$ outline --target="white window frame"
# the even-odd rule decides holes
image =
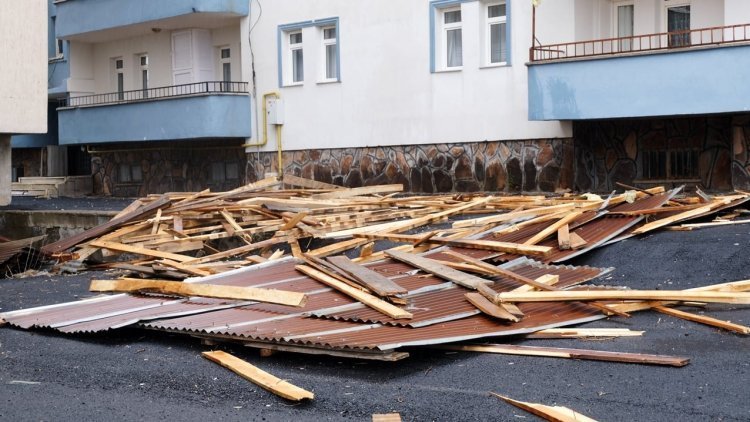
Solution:
[[[55,59],[60,59],[64,57],[64,40],[59,38],[55,38]]]
[[[625,0],[623,1],[617,1],[613,2],[612,7],[612,31],[611,38],[619,38],[619,7],[626,6],[633,6],[633,31],[632,36],[635,36],[635,4],[634,0]],[[635,43],[632,39],[628,47],[624,47],[628,43],[619,44],[614,47],[616,51],[623,52],[632,51]]]
[[[509,6],[506,1],[486,3],[482,9],[485,22],[484,42],[485,46],[484,51],[484,67],[491,67],[508,66],[508,53],[507,20],[507,9]],[[506,34],[505,38],[506,44],[505,46],[506,60],[499,62],[492,62],[491,39],[491,30],[492,26],[497,24],[505,24],[505,28]],[[493,6],[498,6],[504,4],[506,8],[505,15],[491,18],[489,16],[489,8]]]
[[[284,86],[296,86],[303,85],[305,80],[304,61],[304,44],[305,38],[302,29],[297,29],[284,32],[287,53],[286,54],[287,61],[285,80]],[[294,58],[295,54],[299,49],[302,53],[302,79],[297,81],[294,80],[295,74]],[[291,36],[299,33],[302,39],[300,43],[291,43]]]
[[[663,10],[663,32],[669,32],[669,9],[678,7],[689,6],[690,8],[690,24],[688,30],[692,29],[693,22],[693,18],[692,14],[694,10],[692,6],[691,1],[679,0],[665,0]],[[688,44],[680,47],[689,47],[692,43],[692,33],[688,33]],[[667,39],[667,45],[671,47],[670,37],[668,34]]]
[[[123,57],[115,57],[111,59],[114,80],[113,81],[114,88],[113,91],[117,93],[119,100],[124,100],[125,82],[125,63]],[[122,67],[118,68],[117,65],[118,61],[122,63]],[[122,81],[122,86],[120,86],[120,81]]]
[[[338,63],[339,59],[338,38],[338,29],[336,25],[331,25],[329,26],[324,26],[320,27],[321,51],[321,61],[319,82],[323,83],[332,82],[339,82],[339,76]],[[328,46],[335,46],[334,50],[336,55],[333,71],[334,73],[333,77],[328,77]],[[325,36],[325,31],[332,29],[335,31],[335,37],[326,39]]]
[[[462,10],[461,4],[449,7],[441,8],[437,10],[437,15],[439,31],[440,47],[439,45],[440,70],[447,71],[457,71],[463,69],[463,51],[464,29],[463,31],[464,14]],[[461,46],[462,53],[461,56],[461,66],[448,66],[448,32],[456,29],[460,30],[462,39]],[[461,21],[454,23],[445,23],[445,14],[457,11],[461,12]]]
[[[140,87],[142,91],[142,98],[148,98],[148,90],[150,87],[149,81],[150,77],[149,64],[149,57],[147,53],[137,54],[137,61],[139,73],[138,81],[140,82]],[[145,65],[143,62],[145,57]]]
[[[218,53],[219,73],[220,77],[218,79],[223,82],[221,85],[221,89],[224,91],[231,91],[232,73],[232,48],[228,45],[218,46]],[[229,80],[226,79],[224,69],[228,65],[229,72]],[[228,57],[223,57],[224,50],[228,52]]]

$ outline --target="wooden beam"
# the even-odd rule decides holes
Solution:
[[[588,242],[581,237],[581,236],[574,232],[570,232],[570,245],[571,249],[576,250],[577,250],[587,245]]]
[[[381,193],[402,192],[404,188],[402,184],[392,184],[390,185],[377,185],[346,189],[340,189],[330,192],[311,196],[311,199],[315,200],[328,199],[336,199],[349,198],[357,196],[377,194]]]
[[[493,303],[502,308],[509,313],[517,317],[524,317],[525,315],[517,306],[511,303],[495,303],[494,298],[497,292],[495,291],[487,285],[478,285],[477,290],[480,294]]]
[[[550,225],[529,239],[522,243],[525,245],[535,245],[545,239],[549,236],[557,232],[560,227],[567,225],[575,220],[583,214],[582,210],[577,212],[572,212],[567,215],[556,222]]]
[[[392,258],[405,263],[429,273],[467,288],[475,290],[479,284],[485,284],[492,282],[448,267],[439,263],[434,260],[417,255],[409,253],[393,250],[388,250],[384,252]]]
[[[750,304],[750,293],[740,292],[715,292],[711,291],[703,292],[656,290],[604,290],[588,291],[580,290],[568,291],[550,291],[519,293],[509,292],[496,294],[497,299],[502,302],[533,302],[566,301],[625,300],[639,300],[672,301],[685,302],[683,301],[715,303]]]
[[[302,293],[287,291],[248,287],[244,287],[195,283],[186,283],[171,281],[139,279],[119,279],[117,280],[92,280],[89,291],[98,292],[150,292],[188,297],[195,296],[225,299],[253,301],[299,307],[304,306],[306,299],[306,295]]]
[[[597,421],[566,407],[560,406],[549,406],[537,403],[517,401],[493,392],[492,394],[497,397],[514,406],[526,411],[550,422],[597,422]]]
[[[642,336],[645,331],[636,331],[628,329],[612,328],[557,328],[555,329],[548,329],[542,330],[526,335],[525,338],[530,339],[558,339],[581,338],[604,338],[619,337]]]
[[[313,180],[300,177],[288,174],[284,174],[282,179],[284,184],[292,185],[310,189],[320,189],[324,190],[333,189],[344,189],[340,186]]]
[[[125,252],[167,259],[179,262],[184,262],[193,260],[192,257],[150,249],[109,241],[99,240],[95,240],[88,243],[92,246],[121,252]]]
[[[443,350],[466,351],[477,352],[531,356],[604,361],[660,365],[680,367],[689,364],[689,358],[676,356],[631,353],[615,352],[581,349],[526,346],[492,344],[490,345],[442,345],[434,347]]]
[[[380,296],[393,296],[399,294],[406,294],[407,290],[388,278],[368,268],[355,263],[350,260],[344,255],[326,258],[329,262],[369,289]]]
[[[514,322],[519,322],[520,319],[505,309],[495,304],[487,299],[480,293],[471,292],[465,294],[465,298],[473,305],[483,313],[498,319]]]
[[[552,252],[552,248],[547,246],[526,245],[515,243],[488,240],[450,239],[437,237],[429,237],[417,235],[387,234],[389,233],[355,233],[352,237],[376,240],[387,240],[412,243],[416,246],[417,243],[426,243],[450,246],[459,248],[476,249],[495,251],[522,255],[547,256]]]
[[[365,292],[352,287],[321,272],[309,266],[301,265],[296,265],[295,269],[326,285],[335,289],[376,310],[395,319],[409,319],[414,318],[412,314],[406,311]]]
[[[706,316],[691,313],[663,306],[656,306],[652,308],[658,312],[675,317],[723,329],[745,335],[750,334],[750,327]]]
[[[569,225],[566,224],[558,228],[557,232],[558,248],[561,250],[571,250],[571,245],[569,229]]]
[[[228,353],[221,351],[211,351],[207,352],[203,352],[202,356],[234,372],[242,377],[275,394],[286,399],[294,401],[300,401],[306,399],[312,400],[315,397],[313,393],[296,386],[284,380],[278,378]]]

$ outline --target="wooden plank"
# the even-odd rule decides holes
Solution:
[[[577,250],[586,246],[588,242],[581,237],[581,236],[574,232],[570,232],[570,245],[571,249],[576,250]]]
[[[296,186],[311,189],[320,189],[324,190],[331,189],[344,189],[340,186],[313,180],[300,177],[288,174],[284,174],[282,180],[284,184]]]
[[[125,252],[149,256],[168,259],[179,262],[184,262],[193,260],[194,258],[173,253],[144,248],[110,241],[99,240],[95,240],[88,243],[92,246],[121,252]]]
[[[384,252],[392,258],[405,263],[429,273],[467,288],[475,290],[479,284],[487,284],[492,282],[448,267],[439,263],[434,260],[417,255],[394,250],[388,250]]]
[[[315,397],[313,393],[296,386],[284,380],[278,378],[228,353],[221,351],[211,351],[207,352],[203,352],[202,356],[234,372],[242,377],[275,394],[286,399],[294,401],[299,401],[307,399],[311,400]]]
[[[485,314],[501,320],[516,322],[520,322],[520,319],[508,311],[501,307],[486,299],[482,294],[474,292],[464,294],[465,298],[478,309]]]
[[[558,228],[557,232],[558,248],[561,250],[571,250],[571,245],[569,228],[569,224],[566,224]]]
[[[535,245],[554,233],[561,227],[567,225],[575,220],[583,214],[582,210],[577,212],[572,212],[556,222],[550,225],[523,243],[525,245]]]
[[[597,421],[566,407],[560,406],[549,406],[537,403],[525,402],[514,400],[496,393],[492,392],[493,395],[514,406],[526,411],[550,422],[597,422]]]
[[[611,300],[640,300],[692,302],[750,304],[750,293],[742,292],[719,292],[709,291],[705,292],[687,291],[652,290],[603,290],[589,291],[579,290],[573,291],[567,290],[565,291],[548,291],[519,293],[509,292],[496,294],[497,299],[502,302],[533,302]]]
[[[279,230],[280,231],[285,231],[290,229],[294,227],[304,219],[307,215],[307,213],[303,212],[299,212],[301,213],[297,213],[287,221],[287,223],[281,226]]]
[[[160,207],[157,211],[156,215],[153,220],[153,225],[152,227],[151,234],[154,235],[158,233],[162,213],[162,209]]]
[[[652,308],[658,312],[675,317],[723,329],[745,335],[750,334],[750,327],[706,316],[691,313],[663,306],[656,306]]]
[[[554,287],[537,281],[508,270],[494,266],[478,259],[464,255],[454,251],[446,251],[445,253],[488,270],[495,274],[539,289],[545,291],[559,291]],[[594,302],[588,304],[603,311],[608,315],[614,314],[625,317],[630,317],[627,313],[612,309],[607,305]],[[502,306],[496,294],[494,299],[489,299],[501,306]]]
[[[404,188],[402,184],[392,184],[390,185],[377,185],[346,189],[340,189],[327,193],[312,195],[311,199],[315,200],[328,199],[336,199],[349,198],[357,196],[386,193],[397,192],[402,192]]]
[[[373,414],[372,417],[372,422],[402,422],[401,414],[397,413],[390,413],[388,414]]]
[[[412,314],[406,311],[365,292],[352,287],[321,272],[309,266],[302,265],[298,265],[294,268],[310,277],[343,293],[368,306],[378,311],[395,319],[409,319],[414,318]]]
[[[543,284],[550,286],[553,286],[558,283],[560,279],[559,275],[550,274],[546,274],[541,276],[534,279],[535,282]],[[514,292],[526,292],[535,291],[536,287],[528,284],[516,288],[511,291]]]
[[[442,345],[434,347],[443,350],[465,351],[516,355],[591,360],[659,365],[681,367],[689,364],[689,358],[677,356],[602,351],[583,349],[525,346],[494,344],[488,345]]]
[[[306,299],[306,295],[302,293],[287,291],[249,287],[244,287],[195,283],[185,283],[172,281],[137,279],[120,279],[116,280],[92,280],[89,291],[102,292],[151,292],[189,297],[194,296],[207,297],[225,299],[253,301],[299,307],[304,306]]]
[[[248,245],[252,244],[252,238],[250,235],[243,233],[244,228],[240,226],[229,212],[225,208],[219,212],[226,221],[234,230],[234,234],[239,233],[239,237]]]
[[[514,220],[522,217],[535,216],[539,216],[545,214],[556,213],[562,211],[570,211],[577,207],[575,203],[567,203],[565,204],[555,205],[530,209],[495,215],[468,220],[457,221],[451,225],[455,228],[462,228],[474,226],[482,226],[488,224],[497,224]],[[596,205],[598,206],[601,202],[597,200]]]
[[[750,223],[750,218],[745,220],[723,221],[702,223],[683,224],[679,226],[682,228],[690,228],[688,229],[711,227],[729,225],[733,225],[746,224]]]
[[[200,276],[208,276],[212,274],[212,272],[207,271],[187,265],[184,265],[178,262],[166,259],[162,259],[160,262],[164,264],[173,268],[191,275]]]
[[[414,235],[391,234],[385,233],[363,233],[359,234],[353,234],[353,237],[375,240],[389,240],[399,242],[417,242],[413,244],[426,243],[443,245],[460,248],[487,250],[523,255],[546,256],[552,252],[553,248],[545,246],[526,245],[515,243],[486,240],[452,239]]]
[[[488,300],[504,309],[504,310],[517,317],[522,317],[526,315],[515,305],[511,303],[502,303],[498,304],[494,302],[494,298],[497,292],[496,292],[487,285],[477,285],[477,291]]]
[[[548,329],[542,330],[526,335],[525,338],[530,339],[567,339],[574,338],[579,339],[584,338],[606,338],[619,337],[642,336],[645,331],[636,331],[628,329],[612,328],[557,328],[555,329]]]
[[[168,196],[162,195],[160,198],[145,206],[139,208],[132,212],[111,220],[104,224],[95,227],[78,234],[41,247],[42,252],[48,255],[65,251],[79,244],[107,233],[114,229],[127,223],[150,214],[156,210],[162,208],[166,208],[170,203]]]
[[[372,291],[380,296],[391,296],[408,293],[406,289],[384,276],[368,268],[355,263],[350,260],[345,256],[335,256],[326,258],[329,262]]]
[[[701,215],[714,209],[731,202],[727,200],[722,201],[718,200],[711,203],[705,206],[677,214],[676,215],[661,219],[645,224],[633,231],[633,234],[641,234],[681,221]]]
[[[253,251],[276,245],[280,243],[286,242],[287,238],[275,237],[273,238],[251,244],[213,254],[200,258],[191,258],[183,263],[191,265],[210,262],[226,258],[244,255]]]

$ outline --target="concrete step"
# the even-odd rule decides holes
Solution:
[[[66,183],[67,177],[64,176],[59,177],[21,177],[18,179],[18,183],[27,184],[40,184],[44,185],[53,184],[53,185]]]

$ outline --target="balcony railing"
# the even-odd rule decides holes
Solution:
[[[119,104],[148,101],[169,98],[208,94],[248,94],[248,82],[212,81],[169,86],[91,95],[60,100],[59,107],[81,107],[114,104]]]
[[[655,51],[702,46],[712,46],[750,41],[750,24],[736,25],[640,35],[545,45],[535,45],[530,50],[530,62],[549,60],[556,60],[592,57]]]

